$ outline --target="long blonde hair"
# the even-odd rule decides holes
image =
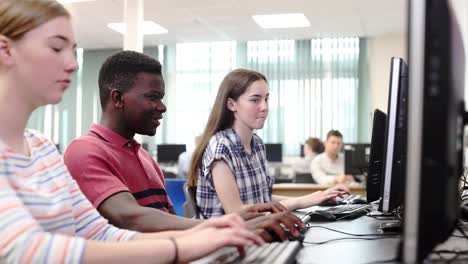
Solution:
[[[25,33],[57,17],[65,17],[69,18],[70,16],[69,12],[59,3],[53,0],[0,0],[0,34],[7,37],[12,40],[19,40]]]
[[[250,85],[256,81],[261,80],[267,81],[266,77],[262,74],[255,71],[244,69],[237,69],[227,74],[221,83],[213,106],[205,129],[201,136],[200,141],[197,145],[191,159],[188,175],[187,186],[193,186],[197,185],[198,179],[198,175],[197,171],[203,157],[204,152],[212,136],[219,131],[232,127],[234,120],[234,113],[227,108],[228,97],[236,101],[247,89]]]

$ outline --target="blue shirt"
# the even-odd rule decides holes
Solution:
[[[216,216],[220,216],[225,213],[214,187],[211,169],[214,161],[221,160],[226,162],[234,176],[238,187],[242,203],[246,204],[269,203],[272,199],[272,191],[273,179],[268,175],[267,170],[266,150],[261,138],[254,134],[251,143],[251,154],[248,154],[244,149],[239,136],[234,130],[230,128],[216,133],[210,140],[204,153],[201,166],[199,168],[199,179],[197,189],[197,204],[202,214],[208,218]]]

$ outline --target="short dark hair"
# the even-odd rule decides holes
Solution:
[[[338,137],[342,139],[343,137],[343,135],[337,130],[330,130],[327,134],[326,140],[327,138],[327,140],[332,136]]]
[[[124,92],[134,84],[138,73],[142,72],[156,74],[162,77],[162,67],[159,61],[145,54],[133,51],[121,51],[107,58],[101,67],[99,74],[98,85],[99,85],[100,99],[102,109],[104,110],[112,89],[116,89],[122,92]]]

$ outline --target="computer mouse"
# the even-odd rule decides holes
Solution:
[[[286,232],[289,241],[297,241],[301,242],[303,241],[305,237],[305,232],[308,230],[305,228],[301,230],[299,227],[295,226],[295,227],[299,234],[297,236],[293,236],[290,231],[291,230],[286,229],[285,228]]]
[[[351,200],[350,199],[349,204],[367,204],[367,203],[366,199],[360,198],[356,198]]]
[[[320,210],[315,210],[317,211],[310,212],[306,215],[307,219],[307,222],[327,222],[336,221],[336,216],[326,211]]]

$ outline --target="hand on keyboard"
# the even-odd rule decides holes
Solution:
[[[276,241],[284,241],[292,238],[296,238],[300,236],[301,232],[305,232],[305,227],[303,222],[296,216],[289,212],[283,212],[261,216],[247,221],[247,225],[249,229],[254,230],[267,242]]]
[[[324,191],[316,192],[309,195],[304,196],[302,197],[315,196],[312,202],[309,206],[316,205],[318,204],[323,205],[337,205],[339,200],[343,198],[340,198],[344,196],[351,194],[350,193],[349,189],[345,186],[335,186]],[[308,207],[308,206],[303,206],[303,208]]]
[[[230,246],[237,247],[241,247],[253,245],[263,245],[264,241],[259,236],[245,228],[245,224],[238,214],[231,214],[219,218],[214,221],[210,221],[212,225],[199,228],[195,227],[185,231],[179,236],[175,240],[178,250],[178,261],[184,263],[207,255],[223,247]],[[200,242],[209,237],[209,241]]]
[[[264,215],[263,213],[267,212],[274,213],[283,212],[287,211],[287,208],[282,205],[281,203],[277,202],[273,202],[271,203],[267,203],[253,204],[246,207],[240,212],[239,213],[242,218],[246,221],[260,216]]]

